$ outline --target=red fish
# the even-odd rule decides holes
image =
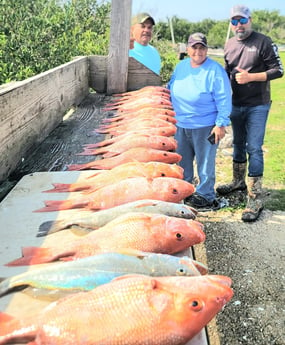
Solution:
[[[170,164],[174,163],[178,163],[181,159],[181,155],[175,152],[171,152],[141,147],[136,147],[128,150],[117,155],[116,156],[99,160],[95,160],[87,163],[70,165],[68,166],[68,170],[78,170],[95,169],[108,170],[113,168],[121,164],[132,162],[148,162],[152,161],[168,163]]]
[[[169,164],[161,162],[128,162],[130,163],[121,164],[114,168],[109,170],[105,170],[97,174],[92,175],[85,179],[81,182],[76,182],[71,184],[67,184],[57,183],[53,184],[54,188],[45,192],[70,192],[86,190],[90,191],[94,191],[105,186],[109,185],[127,178],[134,177],[141,177],[151,178],[164,177],[183,178],[183,168],[182,168],[176,164]]]
[[[194,191],[194,186],[190,183],[184,180],[168,177],[161,177],[150,179],[143,177],[126,178],[118,182],[101,188],[91,193],[83,195],[79,197],[65,200],[49,200],[45,201],[45,207],[35,211],[36,212],[46,212],[55,211],[78,208],[85,208],[93,210],[100,210],[109,208],[137,200],[150,199],[173,202],[179,202],[191,195]]]
[[[148,113],[140,112],[135,114],[131,113],[123,113],[116,116],[109,117],[102,120],[103,123],[122,123],[122,121],[130,121],[134,119],[135,118],[145,118],[143,119],[150,118],[156,118],[165,119],[165,117],[168,117],[168,122],[171,122],[175,124],[177,123],[177,121],[173,115],[170,115],[158,113]]]
[[[5,314],[0,314],[0,344],[5,344],[13,342],[21,342],[27,338],[34,345],[46,344],[67,345],[81,344],[88,345],[119,345],[123,344],[132,345],[178,345],[185,344],[201,331],[232,298],[231,279],[225,276],[217,276],[213,275],[193,277],[175,277],[179,283],[172,279],[168,281],[159,277],[153,277],[133,275],[117,278],[110,283],[102,285],[88,292],[84,292],[72,295],[51,304],[35,316],[20,321]]]
[[[176,125],[177,121],[174,116],[170,115],[162,114],[159,113],[155,114],[143,113],[135,115],[135,116],[131,113],[127,113],[127,115],[125,114],[118,116],[110,117],[112,118],[103,119],[102,123],[111,123],[114,125],[119,125],[125,123],[131,122],[138,119],[161,119],[172,123]]]
[[[132,148],[141,147],[154,149],[166,151],[175,151],[177,148],[177,142],[174,138],[170,137],[160,136],[152,136],[145,134],[139,135],[129,135],[114,143],[113,144],[96,149],[92,149],[93,144],[86,145],[83,152],[82,152],[77,155],[102,155],[103,158],[111,157],[120,153],[124,152]]]
[[[138,116],[142,114],[151,114],[155,116],[157,114],[162,114],[171,116],[175,116],[175,112],[171,109],[166,108],[158,107],[145,106],[140,109],[132,110],[128,110],[126,109],[122,110],[118,110],[113,116],[113,117],[122,116],[130,116],[134,117]]]
[[[123,124],[103,125],[99,127],[100,128],[94,130],[95,133],[100,133],[104,134],[108,133],[112,134],[117,132],[116,131],[124,130],[125,131],[131,130],[135,130],[139,128],[151,128],[166,127],[175,128],[176,130],[176,126],[172,123],[165,120],[159,119],[150,118],[150,119],[139,118],[137,119],[132,120],[134,121],[127,122]]]
[[[107,107],[112,106],[114,106],[124,104],[128,104],[140,99],[148,97],[146,98],[149,100],[150,100],[154,101],[164,99],[169,101],[170,99],[170,94],[162,92],[151,92],[149,91],[144,93],[140,95],[127,96],[123,96],[118,98],[116,98],[110,103],[106,104]]]
[[[112,110],[117,110],[115,109],[121,110],[125,110],[123,109],[129,110],[133,110],[140,109],[146,106],[159,107],[163,106],[163,107],[167,108],[167,107],[172,109],[172,104],[170,100],[166,99],[163,97],[152,98],[146,97],[139,97],[141,98],[137,98],[134,100],[127,101],[123,104],[116,105],[108,107],[105,107],[103,110],[107,111]]]
[[[114,137],[118,137],[124,135],[143,134],[155,135],[166,136],[173,136],[176,132],[176,127],[170,126],[163,126],[165,127],[149,128],[139,128],[132,130],[117,130],[112,132],[112,136]]]
[[[118,97],[127,96],[129,97],[142,95],[143,93],[148,92],[160,92],[168,94],[170,94],[170,90],[164,87],[158,86],[146,86],[138,90],[135,90],[122,93],[114,94],[113,95],[114,97]]]
[[[53,247],[27,247],[22,250],[23,256],[7,264],[7,266],[14,266],[38,264],[55,261],[60,259],[71,260],[91,256],[104,251],[119,251],[126,248],[148,252],[167,254],[173,254],[184,250],[205,240],[205,234],[203,231],[203,225],[197,221],[167,216],[160,214],[153,214],[136,212],[124,214],[116,218],[97,230],[91,232],[85,236],[64,242],[64,244],[55,243]]]

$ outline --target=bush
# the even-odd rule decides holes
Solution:
[[[71,60],[75,56],[93,54],[107,54],[110,28],[110,3],[100,4],[95,0],[80,0],[68,2],[62,5],[56,0],[1,0],[0,7],[0,17],[2,18],[0,22],[0,55],[0,84],[9,82],[13,80],[22,80],[57,66]]]

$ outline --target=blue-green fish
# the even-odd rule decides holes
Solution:
[[[128,274],[142,274],[152,276],[195,276],[207,273],[207,267],[201,263],[192,259],[187,256],[180,257],[171,255],[133,251],[126,249],[127,253],[109,252],[68,262],[61,262],[49,264],[44,266],[40,265],[34,269],[5,279],[0,284],[0,296],[3,296],[17,288],[33,287],[33,288],[49,290],[60,290],[66,292],[74,292],[90,290],[98,286],[109,282],[116,277]]]

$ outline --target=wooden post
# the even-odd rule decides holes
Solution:
[[[128,57],[130,41],[130,26],[131,20],[132,0],[112,0],[111,15],[111,23],[110,42],[107,66],[107,94],[110,95],[114,93],[119,93],[127,91],[128,66]]]

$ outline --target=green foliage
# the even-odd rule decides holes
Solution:
[[[176,46],[173,47],[173,46],[170,41],[160,40],[158,41],[153,42],[153,44],[158,50],[160,54],[162,63],[161,68],[161,74],[160,72],[162,83],[163,85],[167,84],[174,69],[174,68],[179,61]]]
[[[53,0],[1,0],[0,7],[0,16],[2,19],[0,22],[0,49],[1,53],[0,70],[0,84],[15,80],[22,80],[29,77],[47,70],[69,61],[75,56],[93,54],[107,54],[110,28],[110,22],[109,18],[110,10],[110,3],[99,5],[97,0],[78,0],[69,2],[61,5],[59,1]]]

